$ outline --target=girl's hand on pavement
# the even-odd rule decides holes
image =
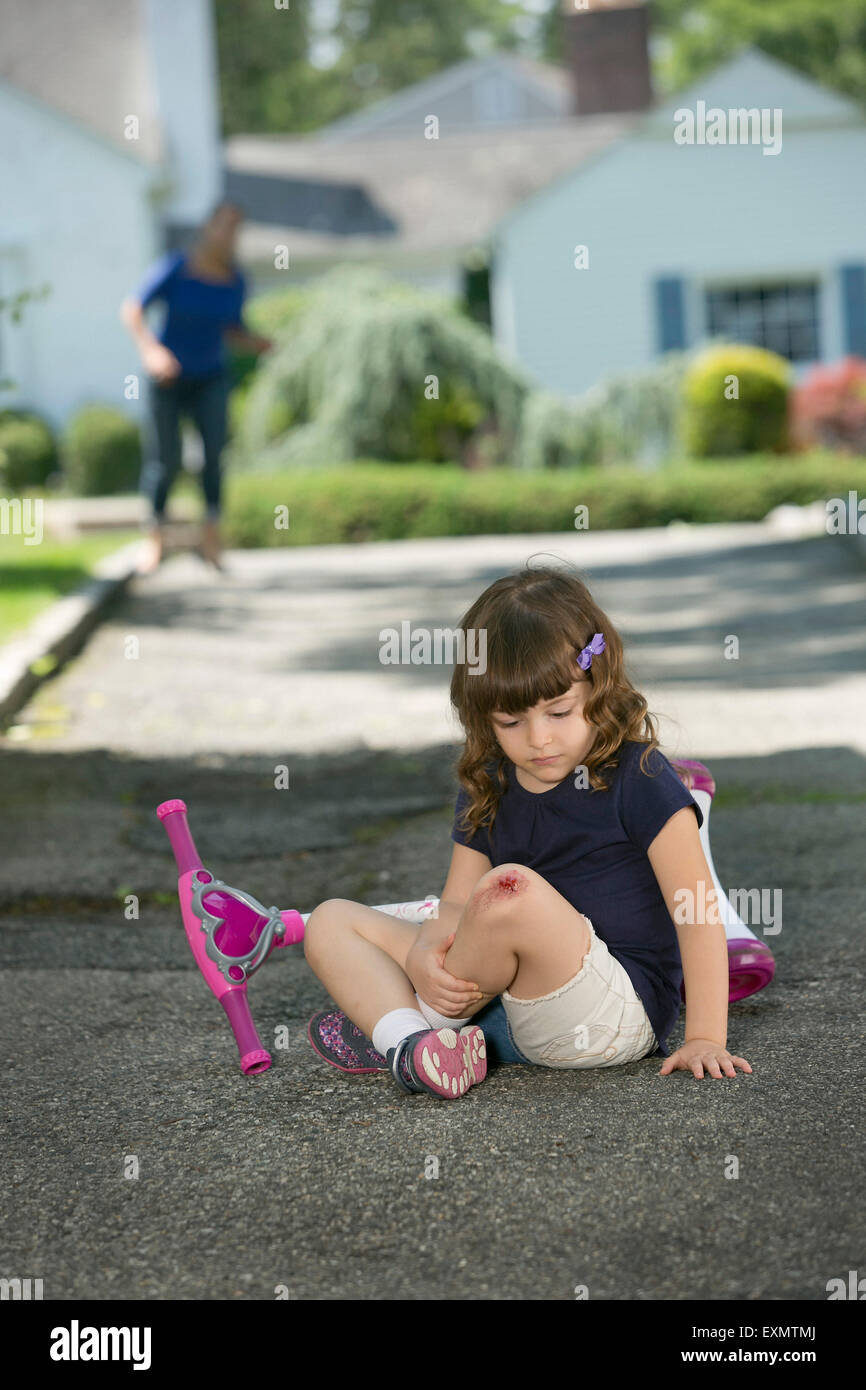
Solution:
[[[445,969],[444,960],[456,936],[456,932],[451,932],[447,937],[428,943],[416,941],[410,949],[406,962],[406,972],[419,996],[435,1010],[445,1016],[454,1018],[465,1017],[468,1008],[472,1008],[484,998],[477,984],[459,979]]]
[[[712,1077],[722,1078],[722,1071],[729,1077],[735,1077],[737,1064],[744,1072],[752,1073],[752,1068],[745,1058],[730,1054],[723,1046],[712,1040],[706,1039],[692,1039],[687,1041],[664,1061],[658,1075],[668,1074],[677,1069],[691,1070],[696,1079],[703,1079],[705,1066]]]

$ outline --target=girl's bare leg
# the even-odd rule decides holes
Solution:
[[[418,1009],[414,987],[403,969],[410,948],[415,940],[419,927],[392,917],[373,908],[344,899],[331,899],[319,905],[307,920],[304,938],[305,956],[312,969],[341,1009],[370,1038],[378,1021],[386,1014],[400,1008]]]
[[[579,972],[592,939],[586,919],[539,874],[519,864],[504,864],[482,875],[460,917],[454,942],[445,959],[445,968],[455,976],[477,982],[485,997],[466,1013],[475,1013],[493,997],[506,989],[517,998],[536,998],[558,989]]]
[[[587,920],[536,872],[518,864],[504,864],[482,876],[461,912],[448,903],[440,905],[444,931],[456,929],[456,938],[445,959],[446,968],[458,979],[476,981],[483,995],[477,1003],[463,1006],[460,1016],[471,1017],[505,989],[518,998],[535,998],[560,988],[580,970],[591,941]],[[419,928],[377,910],[345,899],[331,899],[317,907],[306,923],[305,955],[313,970],[345,1013],[370,1037],[378,1020],[396,1008],[419,1008],[414,989],[403,967]]]

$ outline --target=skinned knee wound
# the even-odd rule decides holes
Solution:
[[[479,898],[479,907],[485,907],[496,902],[501,902],[510,900],[524,892],[529,886],[527,878],[515,870],[505,870],[496,873],[491,883],[486,886]]]

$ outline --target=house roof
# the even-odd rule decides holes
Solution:
[[[0,44],[0,79],[87,130],[139,162],[152,165],[160,160],[160,137],[156,100],[151,79],[141,3],[137,0],[37,0],[2,0],[2,40]],[[139,139],[131,140],[124,137],[124,121],[131,113],[140,117]]]
[[[551,120],[568,115],[572,105],[573,77],[567,68],[504,52],[495,52],[476,58],[466,59],[402,89],[314,132],[315,139],[324,141],[382,137],[395,138],[417,130],[419,109],[436,112],[438,103],[490,75],[503,75],[533,95]]]
[[[818,128],[829,125],[861,124],[866,118],[866,111],[854,101],[773,57],[754,45],[746,44],[728,59],[679,90],[657,101],[645,117],[646,132],[671,131],[673,113],[677,108],[694,106],[701,99],[707,108],[782,108],[783,124],[791,128]]]
[[[632,129],[638,116],[631,113],[556,120],[550,124],[470,130],[429,141],[418,135],[326,141],[311,137],[235,136],[225,144],[226,192],[243,200],[248,212],[238,247],[244,257],[273,259],[274,242],[286,242],[297,257],[362,256],[392,252],[400,254],[451,252],[483,242],[499,219],[513,206],[615,142]]]
[[[782,130],[825,130],[864,126],[866,122],[866,112],[855,103],[766,54],[756,46],[746,44],[731,58],[683,89],[658,99],[647,112],[638,113],[628,134],[631,138],[655,141],[671,139],[676,111],[702,100],[706,107],[781,109],[783,114]],[[494,240],[568,181],[582,177],[591,161],[586,160],[562,172],[505,212],[492,232]],[[598,151],[602,158],[609,150]]]
[[[674,110],[694,99],[724,106],[782,107],[786,129],[819,128],[862,123],[865,116],[856,104],[747,44],[735,54],[680,92],[659,98],[649,110],[587,117],[558,116],[547,122],[449,131],[436,141],[422,138],[416,124],[411,134],[375,130],[380,121],[398,119],[403,103],[418,114],[418,91],[425,93],[434,111],[436,97],[501,62],[514,74],[531,69],[562,84],[561,96],[567,98],[568,73],[502,53],[457,65],[341,123],[307,137],[236,136],[225,147],[227,192],[245,201],[249,218],[241,235],[241,247],[250,258],[272,258],[274,243],[285,241],[299,259],[406,256],[453,253],[489,239],[555,187],[581,172],[626,137],[670,140]]]

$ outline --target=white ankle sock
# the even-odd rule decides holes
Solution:
[[[469,1022],[471,1017],[455,1019],[442,1015],[422,1000],[416,991],[419,1009],[433,1028],[449,1027],[457,1031]]]
[[[374,1048],[384,1056],[404,1039],[414,1033],[429,1030],[429,1023],[424,1014],[410,1008],[401,1008],[389,1012],[378,1021],[373,1030],[372,1039]]]

